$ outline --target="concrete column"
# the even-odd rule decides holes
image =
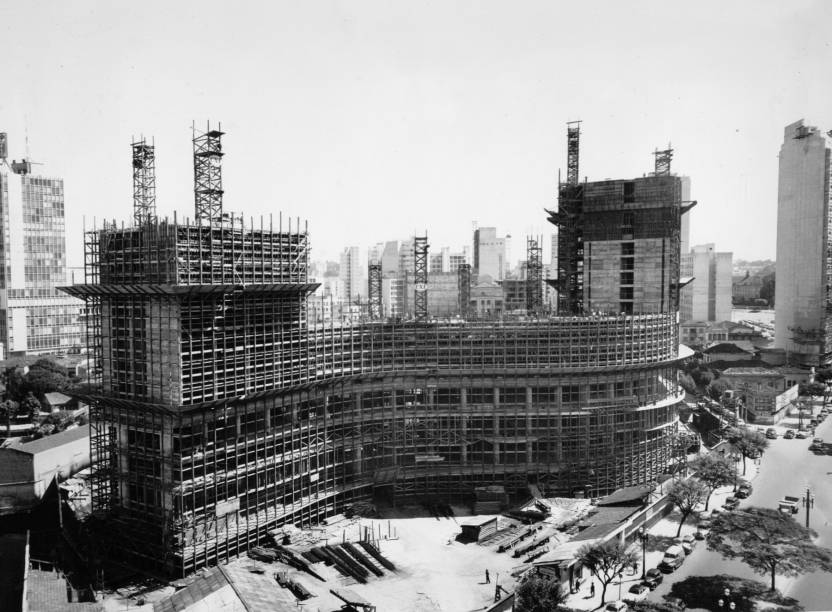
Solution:
[[[494,426],[494,433],[495,439],[500,433],[499,417],[500,399],[500,392],[498,387],[494,387],[494,408],[493,412]],[[500,444],[495,441],[493,450],[494,452],[494,464],[500,464]]]
[[[460,389],[460,436],[462,440],[460,444],[461,462],[462,465],[467,465],[467,409],[467,389],[464,387]]]
[[[532,413],[533,407],[533,403],[532,399],[533,395],[531,386],[526,386],[526,435],[529,436],[533,430]],[[533,444],[531,440],[527,439],[526,444],[526,460],[527,464],[533,463]]]

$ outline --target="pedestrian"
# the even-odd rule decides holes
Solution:
[[[595,588],[594,581],[592,581],[590,587],[590,598],[594,598],[595,594]]]
[[[488,569],[486,569],[485,572],[485,580],[486,584],[489,584],[490,582],[490,574]]]
[[[580,578],[579,577],[576,581],[575,586],[576,592],[580,591],[581,584],[582,582]]]

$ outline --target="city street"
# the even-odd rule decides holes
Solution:
[[[776,507],[783,495],[804,496],[807,486],[815,497],[814,507],[810,511],[810,526],[819,533],[819,544],[832,548],[832,486],[832,456],[816,455],[808,450],[811,440],[785,439],[780,437],[776,440],[770,440],[770,446],[764,454],[759,472],[752,481],[754,488],[752,495],[740,505],[752,505],[766,507]],[[670,591],[671,581],[675,582],[694,575],[712,575],[724,573],[757,580],[769,584],[769,577],[753,573],[749,567],[739,561],[728,561],[718,554],[708,550],[702,541],[680,568],[651,594],[650,600],[661,601],[663,595]],[[832,582],[828,573],[815,573],[795,579],[777,575],[777,587],[786,595],[797,598],[807,610],[828,610],[832,601]],[[832,419],[828,419],[817,428],[815,436],[828,440],[832,439]],[[805,511],[803,507],[795,518],[805,525]],[[778,427],[781,434],[786,428]]]

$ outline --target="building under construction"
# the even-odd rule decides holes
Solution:
[[[86,233],[86,282],[64,290],[87,300],[91,350],[100,365],[101,391],[86,398],[91,403],[92,510],[112,523],[120,548],[132,561],[180,575],[228,559],[267,539],[270,530],[287,523],[312,524],[358,500],[472,500],[475,486],[503,485],[510,494],[522,495],[532,483],[547,495],[604,495],[619,487],[653,481],[672,460],[676,427],[675,406],[682,397],[675,372],[679,354],[677,318],[678,256],[668,255],[667,295],[656,308],[615,309],[615,314],[590,314],[591,308],[566,308],[563,316],[541,316],[539,295],[529,296],[528,306],[537,316],[514,320],[436,320],[429,315],[430,295],[419,282],[414,320],[308,320],[305,299],[317,286],[307,281],[308,233],[299,223],[245,223],[222,209],[221,130],[194,134],[195,219],[157,218],[151,144],[134,143],[134,223],[127,227],[110,224]],[[576,219],[585,224],[602,204],[579,202],[574,185],[561,188],[561,210],[579,207]],[[677,212],[661,227],[670,235],[677,231],[682,205],[672,188],[651,199]],[[563,286],[566,296],[595,286],[587,274]],[[415,276],[419,281],[427,254],[427,238],[417,243]],[[561,235],[576,243],[573,227],[561,223]]]

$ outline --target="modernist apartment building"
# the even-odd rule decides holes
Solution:
[[[732,272],[732,252],[717,252],[714,244],[693,246],[690,252],[682,255],[682,276],[694,278],[682,290],[682,295],[680,316],[682,322],[693,321],[727,321],[731,320],[733,283]]]
[[[50,353],[79,347],[81,343],[80,317],[82,304],[79,300],[60,293],[56,287],[66,284],[66,261],[64,187],[62,179],[32,174],[32,163],[25,160],[7,162],[7,138],[4,132],[0,137],[0,345],[0,357],[17,355]]]
[[[644,186],[664,234],[652,228],[648,239],[677,249],[659,268],[665,282],[656,290],[635,284],[649,280],[634,264],[642,246],[622,255],[631,238],[616,234],[615,263],[629,257],[633,298],[616,295],[615,313],[468,320],[331,320],[321,325],[307,317],[307,297],[316,285],[307,281],[308,237],[306,231],[239,226],[225,221],[151,221],[125,228],[109,227],[87,235],[88,249],[95,252],[88,275],[97,282],[65,289],[101,309],[101,325],[92,350],[102,356],[103,390],[90,398],[93,455],[92,502],[95,513],[108,517],[119,536],[119,549],[133,561],[181,575],[226,559],[268,539],[268,531],[286,523],[311,523],[339,512],[355,500],[473,500],[476,486],[503,485],[511,497],[524,498],[531,483],[548,495],[604,495],[620,487],[655,481],[679,449],[675,406],[684,396],[677,383],[678,340],[678,236],[683,205],[674,177],[658,177]],[[603,300],[610,290],[590,277],[585,285]],[[592,242],[596,258],[606,245],[599,235]],[[597,208],[584,214],[588,228],[593,226]],[[635,304],[625,314],[621,300]]]
[[[484,227],[474,230],[473,247],[473,265],[475,272],[481,276],[489,276],[495,281],[502,280],[509,265],[508,258],[508,247],[507,242],[510,237],[498,237],[496,227]]]
[[[807,126],[801,120],[786,126],[779,158],[779,165],[775,307],[775,346],[786,350],[795,365],[815,366],[829,363],[832,358],[832,252],[830,248],[830,154],[830,140],[818,128]]]

